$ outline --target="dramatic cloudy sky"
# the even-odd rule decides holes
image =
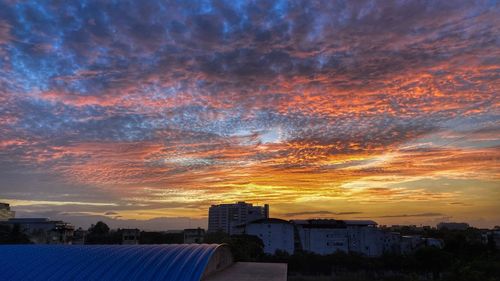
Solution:
[[[51,216],[85,226],[101,218],[115,226],[129,225],[154,229],[206,226],[207,209],[211,204],[243,200],[259,204],[270,203],[272,216],[288,219],[316,217],[371,218],[382,224],[404,223],[431,224],[441,221],[467,221],[475,225],[489,227],[500,223],[500,9],[497,1],[84,1],[22,1],[0,0],[0,201],[10,202],[20,216]]]

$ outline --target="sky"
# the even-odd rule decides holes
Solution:
[[[155,230],[205,226],[209,205],[242,201],[270,205],[270,216],[286,219],[323,218],[352,219],[372,219],[381,224],[435,224],[442,221],[465,221],[481,228],[500,224],[500,7],[495,1],[210,1],[22,1],[0,0],[0,201],[10,203],[19,217],[51,217],[86,227],[100,219],[115,227],[137,227]]]

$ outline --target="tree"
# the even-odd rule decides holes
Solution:
[[[451,265],[453,256],[450,254],[440,249],[433,247],[426,247],[420,249],[415,253],[415,257],[417,261],[420,270],[428,272],[432,272],[433,276],[435,280],[439,278],[442,272],[444,271]]]
[[[228,244],[230,248],[234,258],[237,261],[257,261],[261,259],[264,255],[263,248],[264,250],[264,245],[261,239],[256,236],[248,235],[234,235],[230,236],[226,233],[223,232],[207,233],[204,238],[204,242],[210,244]]]
[[[229,235],[226,233],[221,231],[217,231],[219,232],[207,233],[204,238],[204,242],[208,244],[220,244],[225,243],[229,244],[231,239]]]
[[[101,221],[99,221],[94,225],[93,225],[89,228],[89,232],[90,234],[99,235],[105,235],[109,234],[110,229],[108,225],[105,223]]]
[[[258,261],[263,257],[264,253],[263,248],[264,250],[264,245],[261,239],[256,236],[248,235],[235,235],[230,238],[229,245],[236,261]]]
[[[111,232],[109,226],[103,222],[100,221],[93,225],[89,228],[89,232],[86,238],[85,244],[119,244],[121,241],[121,236],[117,231]]]
[[[170,233],[154,232],[150,232],[142,231],[139,240],[139,244],[182,244],[183,242],[183,234],[181,233]]]

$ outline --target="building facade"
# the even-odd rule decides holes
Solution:
[[[383,252],[383,232],[376,227],[376,223],[372,221],[358,220],[353,220],[349,221],[345,220],[323,219],[312,219],[310,220],[297,220],[293,221],[297,231],[300,243],[300,248],[305,251],[323,255],[331,254],[338,251],[359,253],[368,256],[380,256]]]
[[[244,228],[242,232],[244,234],[256,236],[261,239],[264,245],[264,252],[268,254],[274,254],[278,251],[286,252],[289,254],[293,254],[295,249],[294,246],[294,227],[289,221],[273,218],[269,218],[265,219],[262,219],[248,223],[240,227]]]
[[[12,226],[18,225],[22,233],[26,234],[32,243],[39,244],[71,244],[75,227],[68,223],[61,221],[52,221],[46,218],[14,218],[2,223]]]
[[[72,242],[73,245],[84,245],[86,240],[86,236],[88,235],[88,231],[83,229],[81,227],[75,230],[74,230]]]
[[[15,212],[10,210],[10,205],[6,203],[0,203],[0,221],[6,221],[10,219],[15,217]]]
[[[400,254],[401,252],[401,244],[402,238],[399,232],[384,232],[383,235],[383,251],[386,253],[396,254]]]
[[[140,230],[138,229],[123,229],[121,230],[122,234],[122,240],[121,244],[126,245],[135,245],[139,244],[140,234]]]
[[[238,202],[235,204],[227,204],[213,205],[209,208],[208,225],[208,232],[211,233],[221,231],[231,235],[237,232],[237,226],[261,219],[269,218],[269,205],[265,204],[264,206],[253,206],[252,204],[243,202]]]
[[[205,230],[201,228],[198,228],[194,229],[185,229],[183,233],[184,240],[184,244],[198,244],[203,243],[205,234]]]

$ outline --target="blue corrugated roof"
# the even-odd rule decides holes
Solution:
[[[183,281],[200,280],[210,259],[220,245],[212,244],[190,244],[188,245],[6,245],[0,246],[0,280],[148,280],[156,280]]]

